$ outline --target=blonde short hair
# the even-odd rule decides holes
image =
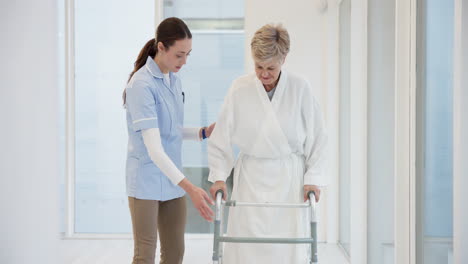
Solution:
[[[280,24],[276,25],[272,24],[267,24],[257,30],[254,36],[251,41],[251,50],[253,58],[261,61],[265,61],[273,58],[284,59],[288,53],[290,46],[290,42],[289,35],[286,29]]]

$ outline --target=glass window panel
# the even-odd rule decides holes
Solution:
[[[127,138],[125,114],[122,104],[121,95],[134,62],[143,45],[154,35],[154,13],[155,7],[153,1],[138,1],[110,0],[100,1],[83,0],[75,2],[75,114],[76,171],[75,188],[75,233],[124,233],[131,231],[130,217],[125,190],[125,165]]]
[[[90,1],[76,1],[75,8],[75,97],[76,132],[75,233],[126,233],[131,231],[131,226],[125,190],[125,177],[124,172],[127,138],[125,117],[121,102],[121,94],[138,53],[148,39],[154,36],[154,2],[148,2],[135,4],[125,1],[107,1],[98,3]],[[211,32],[207,34],[193,32],[193,51],[188,63],[180,73],[186,95],[185,114],[185,126],[195,126],[206,125],[215,121],[224,97],[231,81],[244,73],[244,36],[242,31],[231,32],[225,30]],[[185,142],[183,148],[184,172],[192,182],[207,189],[210,185],[206,179],[208,174],[207,165],[206,142]],[[187,233],[205,233],[210,232],[211,225],[202,219],[189,202]],[[231,22],[227,19],[220,22],[225,23],[236,22],[237,17],[231,15]],[[204,17],[217,21],[213,15]],[[221,18],[228,13],[217,13]],[[242,6],[243,2],[236,2],[236,6]]]
[[[420,188],[420,194],[418,202],[418,218],[422,225],[417,240],[417,246],[419,250],[417,257],[417,263],[431,264],[436,263],[449,263],[450,253],[452,249],[453,237],[453,213],[452,209],[453,203],[452,138],[453,124],[452,120],[453,52],[453,31],[454,1],[421,0],[420,14],[422,18],[420,26],[421,35],[418,44],[423,52],[420,55],[419,61],[421,62],[420,91],[419,95],[423,100],[419,102],[418,115],[420,119],[417,135],[420,139],[420,151],[417,152],[421,161],[418,167],[418,180]]]
[[[184,19],[192,32],[192,51],[188,61],[179,74],[186,97],[184,127],[196,127],[210,124],[216,120],[225,96],[233,80],[244,73],[244,43],[245,39],[243,31],[243,1],[226,1],[204,0],[200,2],[184,1],[164,1],[164,18],[175,16]],[[203,188],[207,191],[211,185],[207,180],[208,175],[207,150],[206,142],[185,141],[183,145],[183,157],[184,173],[192,183]],[[192,204],[188,203],[188,215],[186,233],[212,233],[212,224],[202,219]],[[227,182],[228,188],[232,186],[232,176]],[[211,30],[210,32],[197,32],[196,29]]]
[[[205,34],[193,33],[192,51],[188,62],[180,72],[183,87],[186,96],[185,105],[185,118],[184,122],[186,127],[197,127],[201,125],[208,125],[216,120],[225,96],[229,88],[232,81],[244,73],[244,33],[221,33]],[[202,142],[185,141],[183,145],[183,163],[187,177],[194,183],[208,191],[211,184],[207,181],[208,171],[206,141]],[[199,216],[197,211],[193,208],[191,203],[188,203],[188,208],[187,233],[203,233],[210,232],[211,224],[207,222]]]

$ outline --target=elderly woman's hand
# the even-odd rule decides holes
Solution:
[[[215,201],[216,199],[216,192],[221,189],[223,192],[223,200],[226,200],[227,196],[227,190],[226,183],[223,181],[217,181],[211,186],[210,191],[211,195]]]
[[[209,127],[206,128],[206,136],[209,138],[211,135],[213,130],[214,130],[216,122],[212,123]]]
[[[308,198],[308,194],[311,190],[312,191],[315,193],[315,198],[316,202],[319,202],[321,190],[320,189],[317,185],[304,185],[304,201],[306,201],[310,198]]]

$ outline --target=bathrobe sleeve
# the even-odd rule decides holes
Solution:
[[[232,143],[232,136],[234,125],[234,118],[233,91],[235,87],[234,82],[226,96],[219,115],[214,129],[208,141],[208,162],[210,170],[208,179],[210,182],[225,181],[229,176],[234,165],[234,157]]]
[[[312,94],[311,88],[309,84],[306,84],[306,88],[304,92],[302,114],[306,129],[306,137],[304,145],[305,164],[304,185],[311,185],[324,186],[328,184],[328,179],[326,175],[326,156],[327,136],[322,112],[320,106]]]

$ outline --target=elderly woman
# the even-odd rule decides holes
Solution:
[[[326,139],[324,124],[320,107],[312,94],[312,89],[305,79],[282,69],[290,44],[288,32],[281,26],[265,25],[256,32],[251,42],[251,49],[255,65],[255,73],[240,77],[234,81],[226,97],[215,128],[208,143],[208,155],[210,171],[209,180],[214,183],[210,190],[213,197],[216,190],[226,188],[225,182],[234,166],[232,199],[247,202],[277,202],[298,203],[307,200],[306,193],[310,190],[315,191],[317,202],[320,196],[319,186],[324,186],[323,164]],[[229,236],[252,237],[306,237],[306,211],[301,209],[244,207],[230,207],[227,231]],[[224,264],[253,263],[308,263],[307,245],[260,244],[228,244],[224,248]],[[231,149],[236,144],[240,151],[236,163]]]

